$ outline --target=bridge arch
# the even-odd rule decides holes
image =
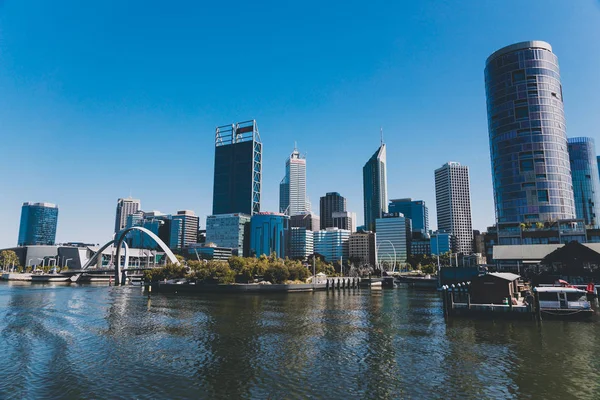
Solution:
[[[121,262],[120,258],[121,248],[127,234],[134,230],[139,231],[147,235],[156,242],[165,253],[170,262],[177,265],[180,264],[174,254],[166,244],[153,232],[145,228],[137,226],[127,228],[122,231],[117,239],[114,238],[101,247],[85,264],[82,268],[83,271],[95,263],[102,252],[112,245],[115,245],[116,249],[115,276],[115,284],[119,283],[121,279]],[[125,268],[127,265],[127,259],[125,262]]]

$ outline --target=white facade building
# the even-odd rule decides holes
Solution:
[[[314,253],[314,238],[313,231],[304,227],[290,227],[290,244],[289,257],[293,259],[298,259],[305,260]]]
[[[306,213],[311,211],[306,196],[306,158],[298,152],[297,148],[293,148],[295,149],[286,161],[286,174],[280,184],[280,212],[290,216]]]
[[[457,162],[448,162],[435,171],[436,204],[438,229],[443,230],[452,234],[456,241],[455,252],[469,255],[472,251],[473,232],[472,227],[469,176],[469,171],[467,166],[463,166]]]

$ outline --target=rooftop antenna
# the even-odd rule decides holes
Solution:
[[[380,136],[381,144],[382,146],[384,142],[383,141],[383,130],[381,126],[380,128]]]

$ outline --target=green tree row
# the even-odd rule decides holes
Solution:
[[[186,278],[193,282],[223,284],[236,283],[249,283],[259,280],[264,280],[273,283],[283,283],[289,281],[299,281],[304,282],[313,273],[298,260],[282,259],[273,255],[269,257],[263,255],[259,258],[234,256],[225,261],[202,261],[188,260],[186,265],[168,264],[164,267],[145,271],[144,275],[147,282],[153,282],[171,279]],[[316,273],[324,273],[332,276],[335,272],[333,266],[317,258],[315,265]]]

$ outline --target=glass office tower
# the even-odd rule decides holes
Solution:
[[[428,236],[429,229],[428,208],[423,200],[413,200],[410,198],[405,198],[403,199],[393,199],[389,201],[388,210],[389,213],[401,213],[407,218],[411,219],[412,223],[412,230],[413,234],[417,234],[423,237]]]
[[[376,220],[383,217],[383,214],[388,212],[387,187],[386,164],[386,146],[382,141],[381,145],[364,166],[363,171],[364,216],[364,223],[367,230],[375,232],[376,227]]]
[[[306,194],[306,160],[305,156],[300,154],[296,147],[286,161],[286,173],[280,184],[280,212],[290,216],[302,214],[310,211],[308,206]]]
[[[600,217],[600,180],[597,163],[594,139],[585,137],[568,138],[568,148],[571,168],[576,214],[578,219],[583,219],[586,225],[598,226],[598,217]]]
[[[20,223],[18,241],[18,246],[43,245],[55,245],[58,213],[58,208],[55,204],[47,203],[35,203],[25,202],[22,206],[21,218]]]
[[[485,78],[491,161],[497,223],[541,222],[575,218],[575,208],[569,160],[561,84],[557,57],[548,43],[541,41],[527,41],[507,46],[493,53],[486,61]]]
[[[253,120],[216,128],[215,141],[215,157],[213,203],[213,215],[236,213],[243,213],[251,215],[260,211],[260,204],[262,173],[262,146],[256,122]]]
[[[284,258],[288,255],[289,247],[289,216],[279,213],[265,212],[261,212],[253,215],[250,222],[250,252],[257,257],[264,255],[269,256],[274,252],[280,258]]]

